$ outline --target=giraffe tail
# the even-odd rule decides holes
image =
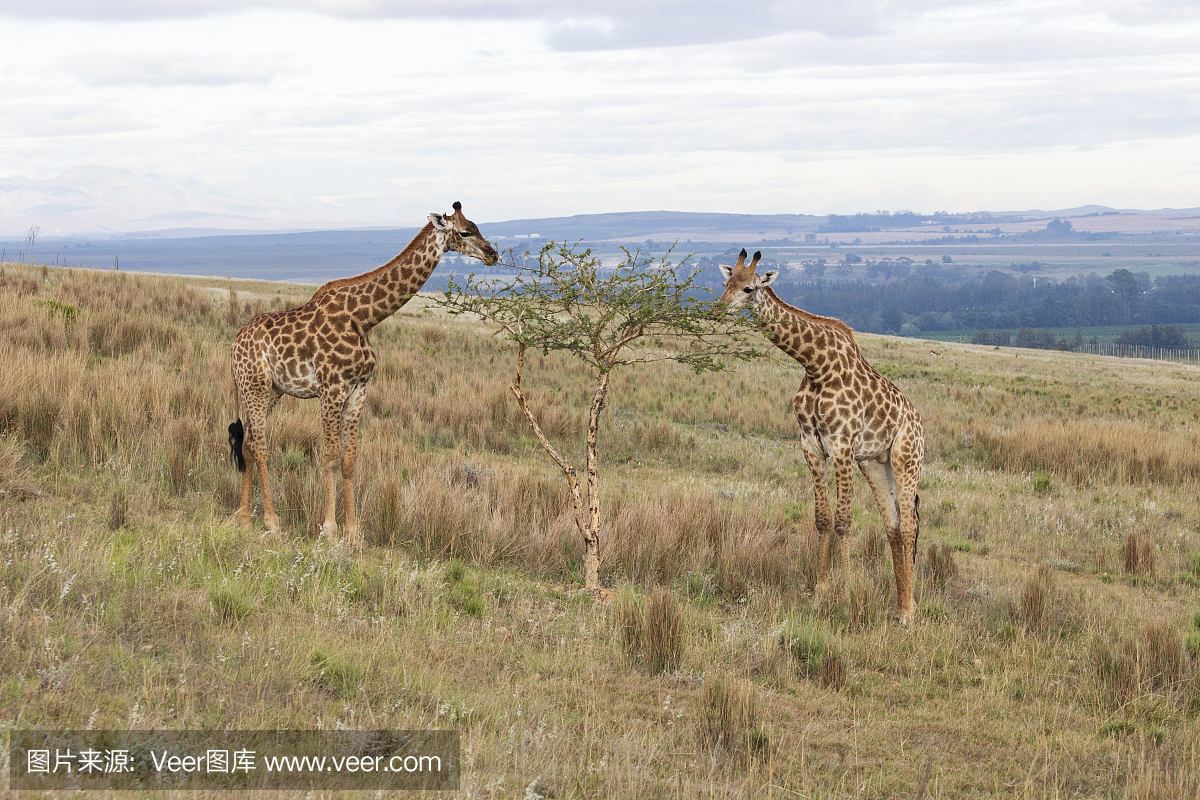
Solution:
[[[229,436],[229,442],[231,450],[231,459],[235,461],[239,472],[245,472],[246,464],[243,452],[244,432],[244,427],[239,417],[235,422],[230,424],[228,428]]]

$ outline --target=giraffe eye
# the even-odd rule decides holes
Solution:
[[[750,293],[753,291],[752,287],[748,286],[742,290],[746,293]]]
[[[459,235],[464,238],[467,238],[473,235],[470,231],[458,231]]]

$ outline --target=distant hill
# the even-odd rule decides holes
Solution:
[[[484,224],[480,227],[488,236],[506,236],[538,234],[542,237],[561,240],[582,239],[597,241],[633,240],[646,237],[673,241],[689,239],[723,241],[729,239],[746,239],[753,242],[764,237],[770,239],[792,237],[813,231],[828,218],[822,216],[787,214],[765,215],[666,211],[662,210],[578,215],[567,217],[515,220]]]

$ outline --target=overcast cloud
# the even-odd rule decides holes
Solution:
[[[457,198],[480,220],[656,208],[763,213],[820,213],[899,208],[965,210],[1101,204],[1143,208],[1200,206],[1200,15],[1194,2],[827,2],[727,3],[462,0],[452,4],[390,0],[279,2],[71,2],[8,0],[0,13],[6,45],[0,56],[0,175],[49,180],[75,165],[93,164],[202,182],[213,190],[348,206],[364,221],[411,222]]]

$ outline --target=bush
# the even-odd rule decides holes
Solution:
[[[1040,470],[1032,477],[1032,485],[1035,492],[1040,493],[1046,493],[1050,491],[1052,484],[1052,476],[1047,470]]]

